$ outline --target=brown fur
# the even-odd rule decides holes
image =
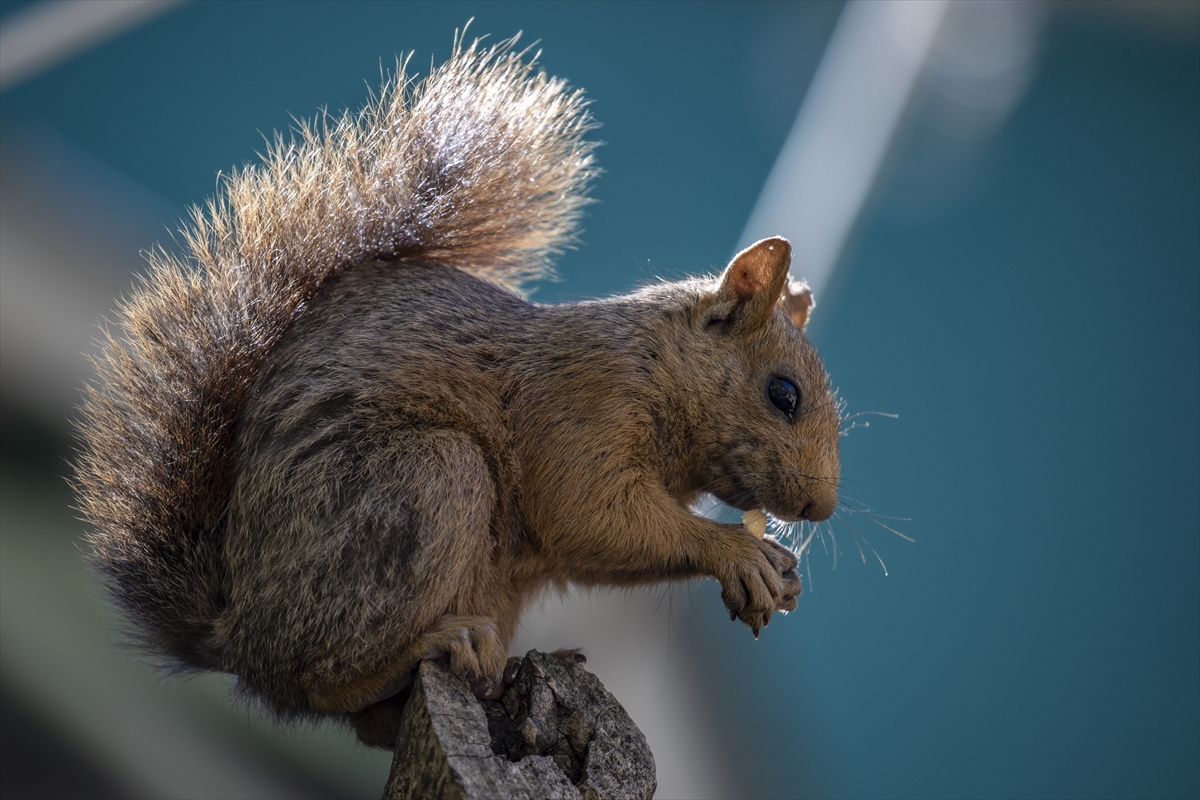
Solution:
[[[800,330],[812,303],[785,289],[791,247],[782,239],[767,239],[738,255],[721,278],[656,285],[628,296],[560,306],[533,306],[505,287],[542,269],[547,255],[568,241],[592,170],[582,100],[504,51],[456,48],[455,57],[406,98],[402,78],[356,119],[343,117],[321,132],[304,127],[299,144],[277,144],[264,166],[237,174],[188,235],[199,271],[158,256],[153,276],[123,309],[123,340],[111,339],[85,411],[78,479],[82,508],[95,526],[95,560],[150,647],[189,668],[223,670],[281,714],[346,714],[367,743],[390,747],[407,681],[418,660],[447,653],[456,672],[498,682],[521,609],[549,585],[627,585],[712,575],[722,583],[727,608],[758,632],[774,612],[794,609],[800,589],[795,557],[775,541],[691,514],[690,505],[706,491],[741,509],[762,508],[786,520],[827,518],[836,505],[838,418],[823,366]],[[796,384],[801,402],[790,419],[770,402],[766,387],[777,376]]]

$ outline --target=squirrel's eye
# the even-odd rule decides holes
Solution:
[[[776,377],[771,380],[768,389],[768,396],[773,405],[787,415],[790,420],[793,416],[799,403],[799,391],[793,383],[786,379]]]

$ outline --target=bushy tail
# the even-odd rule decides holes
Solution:
[[[546,273],[549,258],[572,241],[594,167],[585,133],[593,126],[581,94],[535,70],[507,43],[488,49],[457,40],[451,60],[413,87],[402,65],[362,112],[302,124],[291,142],[278,136],[261,163],[227,177],[218,197],[196,211],[182,238],[191,252],[185,261],[154,252],[149,276],[119,309],[119,332],[107,335],[97,362],[99,381],[88,390],[82,410],[82,446],[75,470],[80,509],[92,526],[93,558],[121,609],[135,622],[140,643],[183,668],[213,668],[219,665],[205,644],[224,605],[226,576],[221,554],[221,529],[230,489],[235,424],[247,392],[268,353],[322,283],[346,268],[372,259],[409,259],[450,264],[511,286]]]

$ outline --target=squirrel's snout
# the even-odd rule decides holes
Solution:
[[[831,493],[827,496],[814,497],[807,503],[801,513],[801,517],[805,520],[816,522],[824,521],[833,515],[837,505],[837,498],[836,493]]]

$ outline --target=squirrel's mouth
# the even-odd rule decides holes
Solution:
[[[837,500],[836,492],[826,494],[802,491],[798,497],[790,498],[742,496],[740,502],[735,503],[720,496],[722,501],[742,511],[744,515],[761,514],[768,520],[772,519],[785,523],[791,523],[803,521],[820,522],[830,517],[835,509]]]
[[[747,529],[759,539],[764,538],[766,531],[768,519],[767,513],[758,509],[754,509],[743,512],[742,523]]]

